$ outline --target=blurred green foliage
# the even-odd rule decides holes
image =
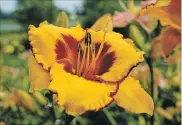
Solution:
[[[109,13],[113,14],[116,10],[120,11],[122,10],[117,0],[85,0],[83,5],[84,9],[82,13],[83,19],[82,17],[83,21],[82,19],[82,25],[84,28],[88,28],[92,26],[96,20],[97,19],[107,13]]]
[[[18,9],[14,12],[15,18],[23,27],[24,28],[27,30],[28,26],[31,24],[38,26],[40,22],[46,20],[51,23],[54,23],[56,17],[58,12],[57,8],[54,6],[53,1],[54,0],[18,0]]]

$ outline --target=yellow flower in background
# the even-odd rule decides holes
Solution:
[[[150,16],[154,17],[160,20],[162,25],[168,25],[174,28],[179,29],[181,28],[181,0],[159,0],[154,4],[150,5],[143,9],[140,13],[141,15],[146,14]]]
[[[11,108],[15,107],[14,108],[17,106],[21,106],[25,108],[25,109],[29,111],[34,112],[36,111],[36,103],[34,99],[25,91],[18,89],[12,88],[14,89],[10,90],[10,92],[5,91],[1,91],[0,99],[1,99],[3,105],[0,105],[0,108],[6,108],[13,107]]]
[[[156,18],[159,19],[162,25],[167,26],[163,31],[160,36],[160,46],[162,51],[162,55],[164,58],[168,58],[173,50],[181,43],[181,32],[180,34],[181,26],[181,0],[158,0],[154,5],[150,5],[143,9],[140,13],[142,15],[146,14],[148,15]]]
[[[68,114],[75,116],[80,115],[88,111],[97,111],[107,106],[113,102],[117,103],[120,106],[131,112],[138,113],[147,113],[151,116],[153,113],[154,105],[151,97],[146,93],[137,80],[134,79],[127,74],[139,63],[143,61],[143,56],[144,52],[137,52],[135,48],[132,45],[132,40],[123,38],[121,34],[110,31],[105,32],[101,31],[95,31],[92,29],[83,29],[79,26],[68,28],[59,27],[43,22],[37,28],[32,25],[29,28],[29,38],[34,57],[29,60],[29,72],[31,85],[31,89],[34,90],[48,89],[57,95],[57,104],[63,106]]]

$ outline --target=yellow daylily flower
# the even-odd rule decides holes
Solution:
[[[57,94],[57,104],[63,106],[68,114],[75,116],[80,115],[88,111],[97,111],[114,102],[129,111],[136,113],[147,113],[151,116],[153,113],[154,105],[151,97],[141,87],[138,81],[128,76],[129,73],[136,65],[144,60],[143,56],[144,52],[137,52],[135,48],[131,45],[132,40],[128,39],[124,39],[122,35],[111,31],[107,32],[99,31],[95,31],[92,29],[83,29],[79,26],[68,28],[59,27],[43,22],[37,28],[32,25],[29,28],[29,38],[34,56],[30,61],[29,65],[30,71],[31,89],[37,90],[41,90],[41,84],[46,83],[42,85],[42,89],[47,89]],[[40,78],[38,74],[38,73],[40,73]]]

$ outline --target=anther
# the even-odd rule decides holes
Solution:
[[[87,46],[91,44],[91,34],[88,32],[87,31],[85,38],[85,43]]]
[[[78,43],[77,52],[80,52],[82,49],[81,45],[79,44]]]

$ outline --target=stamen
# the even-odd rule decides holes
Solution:
[[[87,31],[85,38],[85,43],[87,46],[91,44],[91,34],[88,32]]]
[[[91,34],[88,32],[86,32],[85,41],[85,43],[87,47],[86,53],[87,51],[86,55],[87,59],[86,60],[85,71],[84,69],[83,78],[85,76],[87,71],[89,67],[90,53],[91,37]]]
[[[93,43],[91,44],[90,49],[91,49],[92,61],[91,61],[91,64],[86,69],[83,75],[84,77],[86,77],[90,71],[91,72],[93,69],[95,69],[95,44]],[[93,66],[92,66],[93,65]],[[91,68],[92,67],[92,68]]]
[[[90,54],[90,45],[88,45],[87,50],[87,57],[86,68],[88,67]]]
[[[85,66],[86,70],[85,68],[84,73],[87,69],[89,64],[89,56],[90,52],[89,54],[90,49],[88,48],[90,48],[91,40],[91,34],[90,33],[86,31],[85,40],[84,50],[83,53],[83,57],[80,69],[78,68],[79,71],[78,72],[79,77],[83,71],[84,64]],[[86,61],[85,63],[85,59],[87,57]],[[77,65],[79,65],[78,62]]]
[[[87,46],[84,45],[83,56],[81,63],[80,69],[78,71],[78,75],[80,76],[83,70],[83,67],[85,63],[86,54]]]
[[[89,63],[90,57],[89,59],[90,55],[90,45],[88,43],[87,49],[87,53],[86,57],[87,57],[86,63],[85,70],[83,74],[83,77],[85,77],[86,73],[89,68]]]
[[[100,46],[98,52],[96,56],[96,61],[98,59],[103,49],[104,45],[105,39],[107,28],[105,28],[104,32],[104,36]]]
[[[93,53],[93,57],[92,55],[93,61],[92,59],[93,64],[93,68],[95,68],[95,62],[96,64],[95,59],[95,45],[94,43],[92,49]]]
[[[103,41],[102,41],[97,54],[95,57],[95,44],[93,48],[94,49],[93,54],[93,58],[91,63],[88,69],[90,70],[85,73],[87,73],[86,76],[89,75],[90,72],[94,72],[97,59],[98,59],[102,51],[104,46],[105,38],[107,30],[107,28],[105,28],[104,33]]]
[[[81,46],[82,45],[78,44],[78,51],[77,49],[78,53],[77,59],[76,70],[76,74],[78,74],[80,63],[80,54],[82,50]]]
[[[103,49],[105,40],[106,34],[107,29],[106,28],[104,32],[103,41],[101,43],[98,51],[96,55],[95,45],[94,43],[90,43],[92,42],[91,38],[91,34],[88,32],[86,32],[85,39],[85,41],[79,44],[78,47],[78,52],[76,68],[76,73],[78,76],[82,76],[81,75],[86,78],[88,77],[90,78],[94,76],[89,74],[94,74],[96,65],[96,62],[100,55]],[[82,54],[82,58],[80,57]],[[90,56],[91,56],[93,57],[91,58]],[[91,61],[89,60],[91,59]],[[91,51],[91,54],[90,53]]]

